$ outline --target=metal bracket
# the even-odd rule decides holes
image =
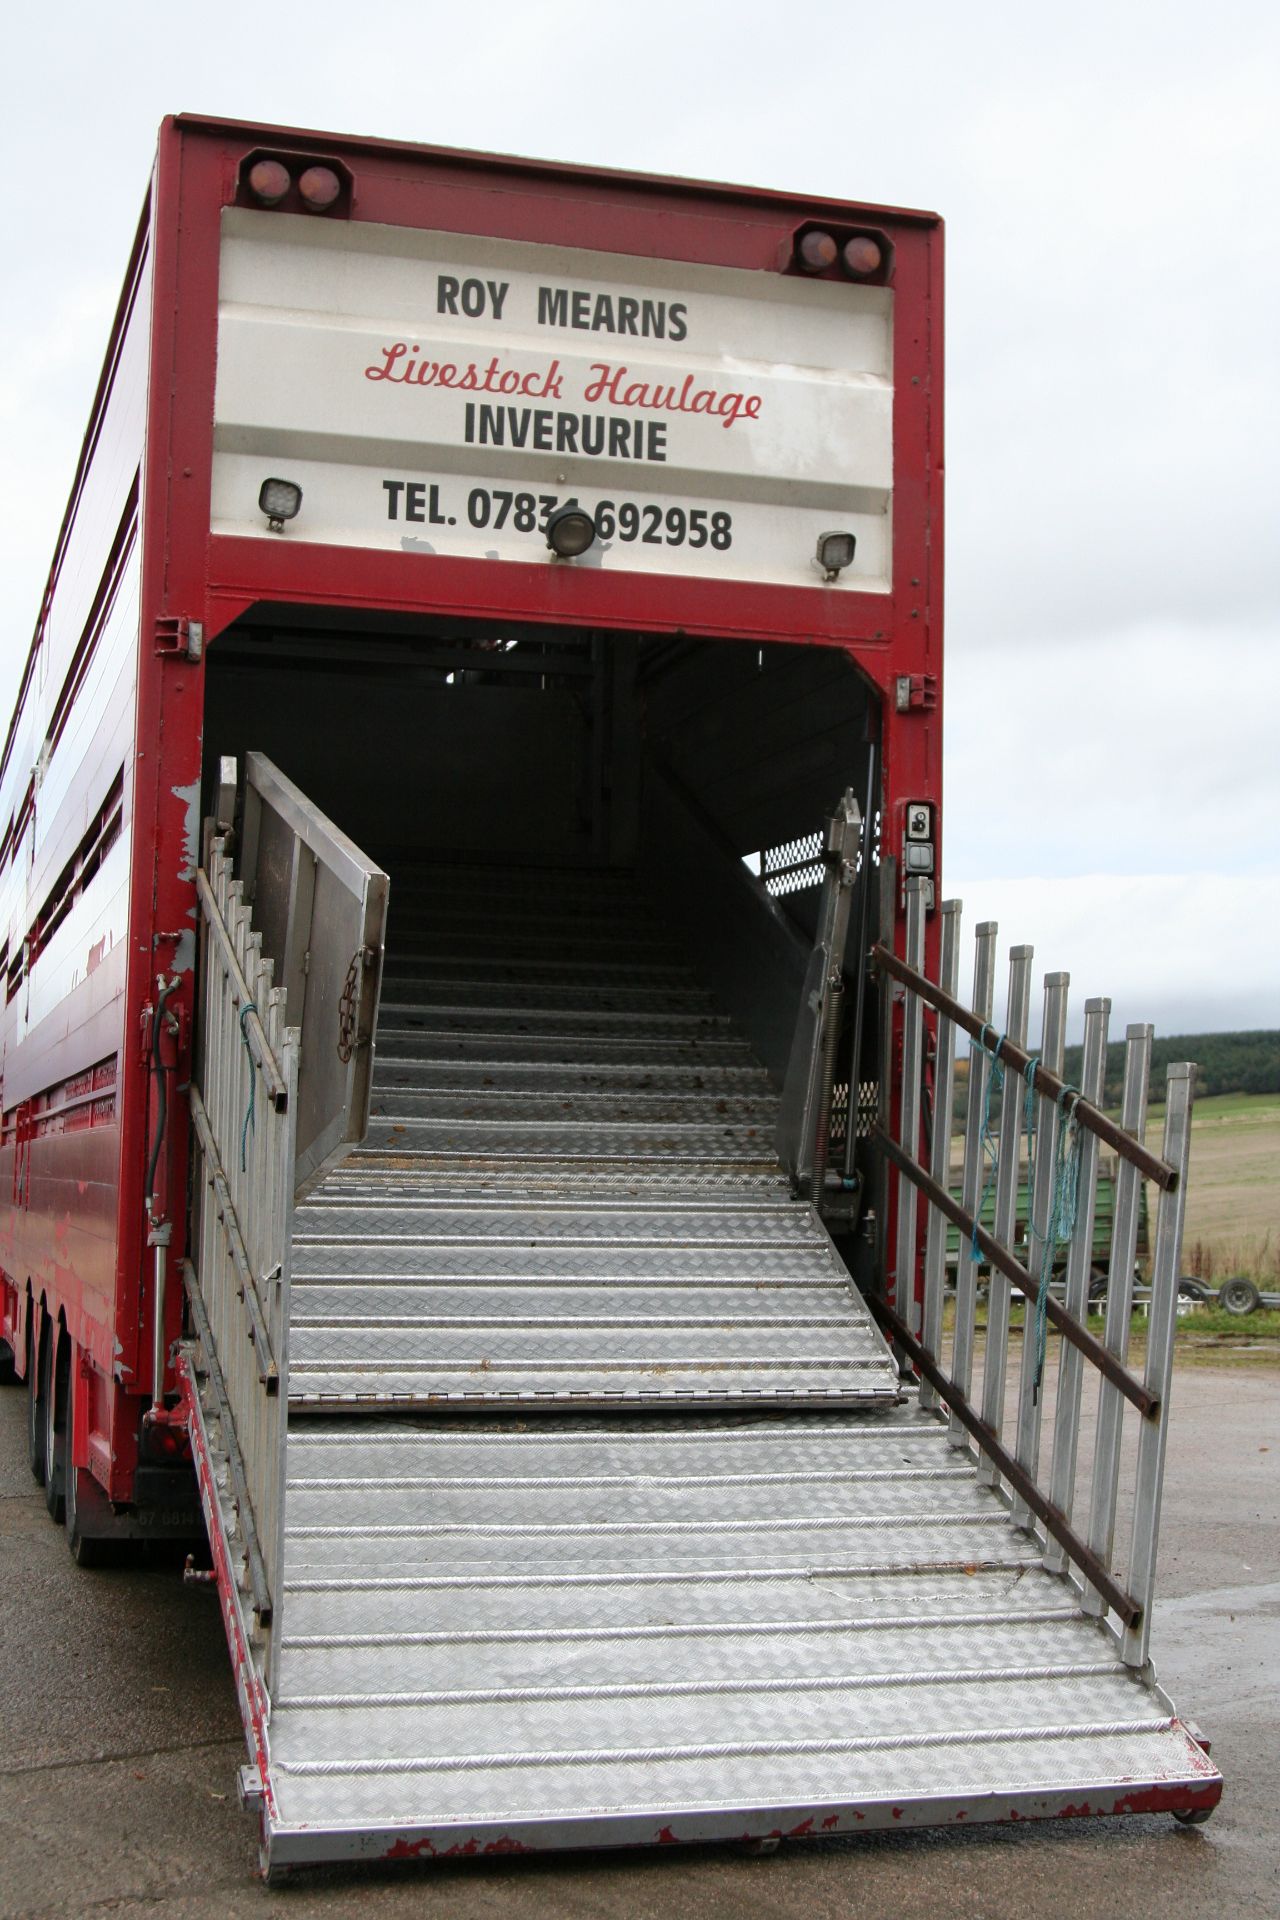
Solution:
[[[899,675],[895,681],[895,706],[897,711],[902,712],[913,710],[933,710],[937,707],[938,688],[937,675],[930,673],[915,675]]]
[[[237,1796],[241,1809],[255,1814],[260,1811],[265,1797],[264,1785],[259,1767],[250,1763],[238,1767],[236,1776]]]
[[[158,616],[155,627],[154,640],[155,653],[160,657],[176,657],[195,662],[202,658],[204,645],[204,623],[179,615]]]

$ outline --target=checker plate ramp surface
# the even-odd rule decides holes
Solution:
[[[397,876],[369,1138],[296,1213],[289,1340],[290,1400],[280,1637],[265,1726],[245,1698],[267,1865],[867,1830],[875,1826],[1212,1805],[1219,1776],[1153,1682],[1124,1668],[1110,1631],[1091,1617],[935,1418],[904,1399],[897,1371],[813,1209],[794,1201],[773,1157],[774,1092],[746,1046],[708,1002],[663,928],[616,878],[451,872]]]
[[[269,1729],[272,1863],[339,1857],[424,1857],[554,1846],[837,1831],[908,1822],[1193,1805],[1217,1774],[1156,1687],[1122,1666],[1111,1634],[1082,1611],[1075,1587],[1042,1569],[1039,1551],[932,1416],[902,1407],[886,1414],[609,1423],[586,1419],[495,1430],[475,1423],[336,1422],[291,1433],[282,1661]]]
[[[296,1214],[291,1284],[290,1401],[299,1412],[374,1411],[389,1404],[444,1408],[888,1405],[899,1396],[898,1370],[812,1208],[793,1199],[774,1158],[777,1095],[746,1045],[720,1015],[663,927],[620,875],[439,868],[396,878],[369,1130],[364,1144]]]

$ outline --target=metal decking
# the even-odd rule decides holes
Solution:
[[[574,872],[532,875],[445,868],[406,876],[398,889],[383,993],[370,1125],[365,1145],[297,1211],[293,1244],[290,1399],[297,1410],[371,1410],[386,1402],[482,1407],[891,1404],[900,1393],[897,1369],[811,1206],[793,1199],[773,1154],[777,1099],[765,1075],[624,877]]]
[[[919,1821],[1192,1805],[1213,1771],[1162,1695],[1121,1665],[1114,1637],[1082,1611],[1074,1588],[1042,1570],[1039,1551],[932,1418],[905,1409],[871,1418],[628,1425],[541,1423],[519,1432],[364,1423],[298,1431],[291,1440],[285,1634],[270,1733],[274,1860],[499,1852],[529,1847],[836,1831]]]
[[[766,1077],[622,880],[446,871],[398,882],[368,1140],[296,1212],[292,1244],[288,1459],[278,1651],[266,1724],[253,1717],[268,1864],[839,1832],[902,1824],[1212,1805],[1221,1781],[1150,1676],[1123,1665],[1115,1636],[1091,1615],[937,1417],[904,1400],[899,1374],[813,1208],[794,1199],[773,1158],[774,1096]]]

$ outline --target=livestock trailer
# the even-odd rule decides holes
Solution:
[[[1030,949],[1014,948],[1004,1030],[993,1030],[994,928],[978,926],[973,996],[958,998],[958,907],[941,899],[942,230],[932,214],[183,116],[166,122],[3,757],[0,1330],[7,1374],[27,1389],[31,1465],[81,1562],[132,1540],[208,1538],[250,1749],[241,1780],[272,1872],[304,1861],[833,1833],[893,1824],[1151,1809],[1203,1818],[1222,1788],[1203,1744],[1158,1689],[1147,1650],[1192,1076],[1175,1068],[1160,1152],[1144,1143],[1146,1027],[1133,1029],[1122,1123],[1099,1111],[1107,1003],[1089,1002],[1082,1086],[1062,1085],[1066,976],[1047,975],[1042,1037],[1029,1049]],[[1047,1169],[1069,1154],[1082,1198],[1060,1247],[1064,1301],[1017,1254],[1018,1133],[1040,1131],[1031,1223],[1049,1234]],[[979,1233],[991,1275],[982,1366],[969,1262],[943,1329],[946,1231],[973,1231],[994,1076],[1002,1162]],[[1084,1326],[1098,1147],[1119,1155],[1107,1338]],[[1125,1349],[1141,1180],[1158,1187],[1151,1330],[1140,1376]],[[965,1178],[948,1191],[953,1059],[960,1035],[972,1044]],[[1009,1299],[1035,1295],[1053,1357],[1010,1339]],[[1131,1529],[1116,1543],[1125,1444],[1135,1447]],[[1079,1447],[1086,1365],[1099,1390],[1090,1457]]]

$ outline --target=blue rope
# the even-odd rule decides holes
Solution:
[[[241,1153],[241,1172],[247,1171],[247,1146],[250,1133],[256,1131],[255,1109],[256,1097],[256,1066],[249,1043],[246,1027],[247,1016],[258,1013],[255,1003],[248,1001],[241,1007],[239,1018],[241,1035],[249,1065],[249,1096],[242,1130]]]
[[[1029,1058],[1024,1072],[1026,1081],[1023,1116],[1028,1152],[1027,1195],[1028,1206],[1026,1242],[1029,1258],[1034,1231],[1032,1215],[1035,1192],[1038,1105],[1034,1083],[1036,1070],[1040,1063],[1040,1056],[1032,1054]]]
[[[987,1162],[987,1171],[975,1210],[970,1252],[970,1262],[979,1263],[983,1257],[978,1241],[978,1231],[987,1197],[993,1188],[999,1166],[999,1144],[991,1124],[993,1097],[1002,1090],[1005,1071],[1001,1054],[1007,1035],[1002,1033],[991,1050],[980,1041],[975,1042],[977,1049],[991,1059],[991,1068],[985,1092],[984,1110],[980,1139],[980,1153]]]
[[[1064,1087],[1058,1097],[1059,1111],[1050,1212],[1042,1247],[1035,1320],[1036,1367],[1033,1385],[1033,1405],[1037,1404],[1043,1377],[1047,1351],[1047,1305],[1055,1253],[1071,1244],[1077,1223],[1080,1163],[1080,1128],[1075,1112],[1082,1095],[1076,1089]]]

